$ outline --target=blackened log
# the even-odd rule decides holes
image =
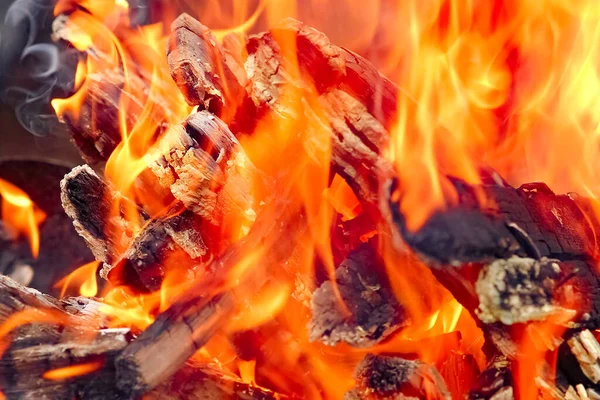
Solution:
[[[61,201],[66,214],[73,220],[73,224],[79,235],[83,237],[94,256],[97,260],[110,265],[118,259],[120,255],[132,240],[134,235],[134,226],[123,215],[123,210],[114,206],[121,204],[137,210],[137,206],[121,195],[100,177],[87,165],[76,167],[61,180]],[[144,215],[141,211],[138,213],[141,219]],[[143,223],[143,218],[137,223]]]
[[[570,327],[596,329],[600,324],[600,282],[594,259],[598,247],[592,223],[597,218],[580,206],[581,200],[573,196],[553,194],[544,184],[531,184],[515,189],[498,179],[486,180],[479,186],[469,185],[457,179],[451,179],[459,197],[457,204],[449,204],[446,209],[435,211],[425,224],[415,231],[407,229],[398,203],[400,196],[389,203],[394,222],[406,243],[429,265],[440,282],[446,286],[467,309],[473,312],[482,300],[484,307],[489,306],[491,292],[481,289],[479,298],[475,290],[478,280],[482,289],[505,284],[504,293],[522,301],[537,304],[540,316],[553,310],[542,304],[548,300],[551,291],[551,305],[562,308],[566,318],[571,314]],[[532,297],[519,289],[520,279],[526,279],[539,294]],[[512,306],[513,314],[522,319],[527,316]],[[477,199],[483,194],[487,199],[484,208]],[[508,260],[482,268],[499,259]],[[511,318],[494,318],[505,323]],[[392,184],[389,193],[394,193],[396,184]]]
[[[510,370],[510,361],[500,355],[493,358],[484,371],[480,374],[470,392],[468,398],[471,400],[496,399],[494,400],[510,399],[514,399],[514,393],[512,376]]]
[[[451,396],[442,377],[434,366],[429,365],[417,360],[409,360],[398,357],[388,356],[381,356],[368,354],[357,367],[355,373],[356,387],[345,395],[345,399],[350,400],[360,399],[371,400],[394,398],[399,399],[451,399]]]
[[[402,307],[397,301],[385,276],[383,262],[378,256],[372,244],[365,244],[349,255],[347,259],[338,266],[335,273],[336,283],[341,299],[336,296],[333,284],[330,280],[325,282],[314,292],[311,303],[312,315],[309,327],[309,336],[312,341],[318,340],[332,346],[340,342],[344,342],[356,347],[369,347],[383,340],[398,329],[409,324],[408,320]]]
[[[76,110],[63,110],[58,118],[67,125],[70,135],[86,161],[91,164],[106,161],[121,141],[123,129],[120,125],[119,109],[124,107],[125,114],[123,120],[128,133],[135,126],[143,112],[146,101],[156,105],[145,117],[151,120],[156,128],[155,132],[148,132],[156,137],[164,130],[164,116],[174,112],[169,103],[149,89],[151,79],[143,74],[152,74],[148,71],[137,71],[130,69],[125,82],[125,73],[121,67],[115,67],[111,57],[92,45],[86,52],[86,56],[94,58],[93,62],[105,67],[100,71],[86,75],[85,82],[80,89],[86,93],[77,93],[83,97],[76,100],[78,106]],[[71,31],[79,27],[67,24],[69,15],[60,15],[53,23],[53,39],[69,42],[73,36],[81,33]]]
[[[200,105],[228,122],[235,113],[235,109],[244,101],[246,93],[228,63],[237,64],[236,60],[226,56],[223,49],[211,31],[189,15],[183,13],[171,25],[172,32],[169,39],[167,54],[171,75],[184,95],[189,105]]]
[[[2,353],[0,361],[0,389],[7,398],[31,399],[38,398],[46,399],[99,398],[120,398],[111,383],[114,378],[114,370],[106,361],[126,344],[126,329],[103,329],[101,325],[103,318],[98,314],[96,302],[87,299],[59,301],[36,290],[23,287],[5,276],[0,276],[0,326],[4,324],[10,317],[19,312],[29,312],[31,320],[39,323],[26,323],[16,328],[1,340],[9,346]],[[94,365],[89,374],[81,376],[77,379],[55,380],[45,378],[44,374],[51,370],[82,364]]]
[[[208,252],[198,228],[200,223],[192,212],[177,210],[146,222],[147,216],[130,201],[122,196],[100,177],[88,166],[81,166],[73,169],[61,183],[63,206],[78,232],[85,240],[97,260],[105,263],[100,275],[105,278],[109,277],[114,284],[128,283],[142,290],[158,290],[170,257],[175,265],[175,259],[184,260],[189,266],[198,261]],[[140,217],[138,224],[142,224],[142,230],[136,233],[133,224],[125,218],[122,211],[115,215],[115,205],[126,201],[127,206],[137,210]]]

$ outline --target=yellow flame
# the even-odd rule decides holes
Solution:
[[[16,186],[7,181],[0,179],[0,197],[2,197],[2,220],[10,227],[14,229],[19,233],[27,237],[30,245],[32,255],[37,258],[39,254],[40,239],[38,225],[45,220],[45,215],[31,200],[27,194]]]

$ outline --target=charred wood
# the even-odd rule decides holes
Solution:
[[[428,365],[419,361],[403,359],[399,357],[374,355],[368,354],[358,366],[355,372],[356,388],[346,394],[344,398],[348,400],[363,399],[372,400],[393,398],[398,399],[451,399],[451,396],[442,377],[434,366]]]
[[[235,109],[244,101],[246,94],[239,80],[230,67],[236,68],[237,61],[226,55],[223,49],[211,31],[189,15],[183,13],[173,23],[171,27],[172,33],[169,40],[167,54],[171,75],[184,95],[189,105],[198,105],[229,122],[235,113]]]
[[[265,282],[261,273],[268,266],[279,267],[290,257],[296,245],[296,241],[306,230],[306,221],[303,212],[292,205],[274,202],[263,209],[247,235],[232,245],[222,254],[214,259],[206,268],[209,273],[204,276],[178,297],[168,309],[158,315],[154,323],[143,332],[121,352],[117,359],[118,374],[124,376],[122,389],[134,396],[142,394],[156,387],[171,376],[225,324],[236,308],[236,290],[243,290],[244,286],[259,287]],[[229,272],[257,248],[264,249],[251,276],[247,275],[238,280],[237,289],[230,288],[226,281]],[[168,343],[170,349],[168,353],[161,351]],[[278,240],[284,234],[287,240]]]
[[[61,198],[63,207],[67,215],[73,220],[73,224],[79,235],[83,237],[94,256],[97,260],[110,265],[118,259],[122,251],[126,248],[133,238],[134,234],[134,227],[124,216],[124,212],[118,205],[128,203],[131,208],[138,209],[133,203],[122,196],[100,177],[89,166],[85,165],[74,168],[61,182]],[[140,212],[140,219],[144,214]],[[143,219],[138,222],[143,224]]]
[[[6,277],[0,275],[0,326],[19,312],[27,312],[32,315],[1,341],[8,345],[2,353],[0,361],[0,391],[9,399],[129,399],[128,394],[120,389],[123,377],[116,373],[115,358],[131,339],[128,329],[108,329],[104,327],[105,319],[99,311],[100,303],[87,298],[68,298],[60,301],[32,289],[26,288]],[[211,365],[195,363],[183,367],[176,375],[154,391],[147,394],[151,398],[173,399],[198,398],[235,399],[271,399],[280,398],[277,394],[242,382],[235,376]],[[53,376],[52,371],[59,372],[63,367],[86,366],[90,368],[86,373],[69,377]]]
[[[368,347],[383,340],[395,331],[409,323],[402,308],[395,298],[385,276],[382,263],[371,245],[365,244],[350,254],[348,258],[338,266],[335,273],[337,286],[341,299],[336,296],[332,282],[328,280],[321,285],[313,294],[311,303],[312,315],[309,329],[311,341],[318,340],[330,345],[334,345],[341,341],[356,347]]]

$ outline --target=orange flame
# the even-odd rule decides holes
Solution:
[[[38,226],[43,222],[46,216],[31,200],[26,193],[14,185],[7,181],[0,179],[0,197],[2,197],[2,219],[9,227],[14,229],[20,234],[25,235],[28,239],[30,246],[32,255],[37,258],[39,254],[40,239]]]
[[[101,368],[104,362],[98,361],[94,361],[55,369],[47,371],[42,374],[42,378],[48,380],[52,380],[57,381],[64,380],[81,376],[89,374]]]
[[[446,177],[454,176],[475,184],[480,182],[479,169],[489,165],[514,184],[542,179],[558,192],[575,191],[597,198],[600,193],[599,136],[600,110],[596,94],[600,88],[598,45],[600,6],[596,1],[543,0],[535,3],[521,0],[469,1],[446,0],[414,1],[305,0],[300,8],[295,0],[269,1],[222,0],[189,5],[214,32],[219,40],[232,33],[240,36],[267,28],[289,15],[326,32],[334,42],[367,56],[400,87],[395,119],[390,128],[391,139],[384,155],[395,164],[400,186],[397,194],[409,229],[418,229],[433,212],[456,201],[456,192]],[[269,201],[274,191],[305,212],[309,231],[299,239],[296,252],[286,265],[263,265],[265,250],[253,249],[226,275],[223,287],[234,290],[239,300],[238,312],[227,328],[198,353],[198,357],[214,357],[248,382],[266,381],[285,392],[300,392],[308,398],[340,398],[353,385],[352,370],[365,352],[414,352],[427,361],[437,363],[450,348],[474,354],[481,367],[486,362],[481,347],[483,335],[468,312],[439,284],[430,270],[412,257],[397,254],[379,226],[361,239],[381,240],[381,252],[394,293],[410,317],[412,325],[376,347],[357,350],[341,344],[332,348],[308,341],[306,328],[311,312],[301,290],[290,283],[304,282],[306,291],[313,291],[315,258],[323,265],[333,283],[334,267],[330,231],[337,212],[346,222],[360,215],[360,204],[346,183],[337,174],[330,185],[330,124],[320,105],[319,91],[310,84],[295,86],[301,80],[294,40],[274,35],[282,51],[289,82],[281,84],[280,105],[288,114],[269,113],[258,121],[254,133],[239,139],[250,160],[278,189],[257,182],[252,191],[257,203]],[[163,23],[134,29],[128,26],[126,0],[99,2],[80,0],[82,8],[71,14],[67,24],[69,41],[88,55],[78,66],[75,81],[78,90],[71,98],[52,101],[57,114],[77,118],[90,86],[89,75],[115,68],[122,69],[124,76],[119,116],[121,141],[106,164],[106,178],[133,203],[113,203],[113,215],[125,216],[137,232],[141,227],[138,205],[150,216],[160,215],[170,200],[146,172],[148,158],[162,133],[161,126],[176,124],[192,112],[170,78],[164,54],[167,26],[177,13],[175,6],[166,9]],[[141,294],[126,285],[107,290],[103,312],[111,316],[111,324],[145,329],[193,279],[187,273],[168,271],[158,292]],[[249,331],[258,332],[261,350],[270,355],[266,362],[236,362],[229,336],[242,335]],[[523,388],[548,349],[535,349],[526,354],[516,381]],[[92,267],[83,267],[68,279],[90,294]],[[562,327],[537,325],[528,334],[560,334]],[[242,284],[249,275],[256,281],[264,277],[272,278],[261,290]],[[60,1],[55,12],[70,11],[69,1]],[[148,85],[141,88],[134,84],[139,78]],[[526,348],[532,341],[524,337],[522,347]]]
[[[61,287],[60,298],[64,297],[70,287],[77,285],[78,287],[79,294],[86,297],[92,297],[96,296],[98,289],[96,278],[96,273],[100,265],[100,262],[93,261],[78,268],[70,274],[56,283],[54,287]]]

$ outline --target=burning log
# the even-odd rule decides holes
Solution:
[[[408,323],[407,319],[402,308],[393,295],[382,269],[382,265],[371,245],[366,244],[350,255],[336,270],[336,282],[341,298],[341,302],[336,295],[331,281],[326,281],[314,293],[312,299],[312,317],[309,327],[311,341],[318,340],[330,345],[334,345],[339,342],[345,342],[356,347],[368,347],[384,339],[395,331]],[[348,308],[347,312],[342,309],[342,305]]]
[[[0,275],[0,323],[3,327],[11,317],[18,317],[20,312],[23,316],[23,323],[2,339],[2,345],[7,344],[0,360],[0,389],[7,398],[98,399],[130,399],[119,387],[124,385],[121,376],[116,374],[115,358],[131,339],[128,329],[108,329],[104,327],[105,319],[99,311],[100,303],[86,298],[70,298],[59,301],[35,290],[23,287],[10,279]],[[269,391],[242,382],[235,376],[214,366],[196,363],[182,368],[174,377],[152,392],[148,393],[149,398],[178,399],[193,395],[209,394],[216,399],[226,398],[247,399],[274,399],[280,397]],[[193,381],[183,380],[191,377]]]
[[[105,262],[103,276],[110,276],[113,282],[123,281],[148,290],[157,290],[162,280],[170,257],[189,267],[200,264],[203,256],[218,254],[242,229],[248,229],[255,217],[250,192],[250,177],[253,172],[253,167],[226,126],[213,115],[205,111],[194,114],[183,124],[171,128],[159,142],[156,153],[148,157],[151,168],[162,186],[170,189],[173,194],[189,211],[180,211],[178,205],[172,206],[172,211],[145,224],[141,231],[134,237],[132,224],[114,213],[113,207],[120,201],[128,201],[113,190],[87,167],[77,168],[63,180],[63,204],[68,215],[72,217],[79,232],[86,240],[98,260]],[[111,273],[113,266],[119,267]],[[216,227],[211,228],[205,221]]]
[[[96,259],[109,265],[115,262],[119,257],[120,251],[128,245],[134,236],[134,227],[123,215],[122,209],[115,212],[113,208],[115,204],[129,203],[132,208],[137,209],[135,205],[115,191],[88,166],[84,165],[73,169],[61,182],[61,200],[66,214],[73,220],[73,224],[79,235],[83,237]],[[141,218],[144,214],[139,213]],[[144,221],[139,221],[140,225]]]
[[[184,95],[189,105],[199,105],[227,121],[231,118],[223,117],[223,113],[234,114],[236,106],[242,102],[245,97],[245,91],[232,70],[230,64],[235,68],[236,61],[227,56],[210,30],[188,15],[183,13],[171,26],[172,33],[168,45],[167,54],[171,75]]]
[[[348,400],[361,399],[373,399],[371,400],[394,398],[405,399],[403,398],[452,399],[443,379],[435,367],[413,360],[407,360],[399,357],[383,356],[368,354],[357,367],[355,374],[356,388],[346,394],[344,398]]]
[[[122,388],[133,395],[140,395],[154,388],[167,379],[180,368],[182,364],[207,342],[214,333],[225,325],[228,317],[234,313],[236,306],[234,290],[228,289],[223,280],[227,278],[227,273],[242,262],[252,250],[260,246],[264,252],[259,262],[263,265],[279,266],[287,260],[296,245],[296,240],[304,233],[306,221],[303,213],[288,205],[283,206],[275,201],[271,207],[264,208],[248,234],[230,247],[206,267],[211,273],[209,277],[193,285],[184,293],[165,311],[158,315],[154,323],[120,353],[117,359],[117,366],[127,385]],[[259,271],[255,269],[252,283],[258,287],[262,286]],[[250,282],[241,282],[237,290],[241,290]],[[161,351],[168,343],[170,350],[167,354]],[[275,240],[282,235],[287,235],[288,240]]]
[[[593,330],[600,325],[597,305],[600,301],[598,278],[593,258],[598,250],[592,223],[595,219],[594,215],[586,214],[572,196],[555,195],[544,185],[524,185],[516,190],[500,181],[485,183],[478,188],[455,180],[455,186],[459,194],[459,204],[437,212],[415,233],[407,230],[397,202],[390,202],[393,219],[407,244],[417,252],[432,269],[436,276],[466,308],[472,311],[480,307],[478,312],[483,322],[490,323],[499,321],[505,324],[522,323],[560,313],[567,319],[571,319],[570,328],[587,327]],[[484,192],[489,206],[481,208],[476,198],[476,191]]]
[[[224,228],[230,225],[239,225],[244,219],[249,226],[253,220],[254,214],[252,199],[250,195],[251,177],[254,172],[254,168],[236,139],[225,124],[217,117],[206,111],[201,111],[190,116],[183,124],[172,127],[159,142],[157,152],[150,155],[149,159],[156,159],[149,165],[162,186],[170,189],[175,198],[181,201],[186,208],[212,224]]]

